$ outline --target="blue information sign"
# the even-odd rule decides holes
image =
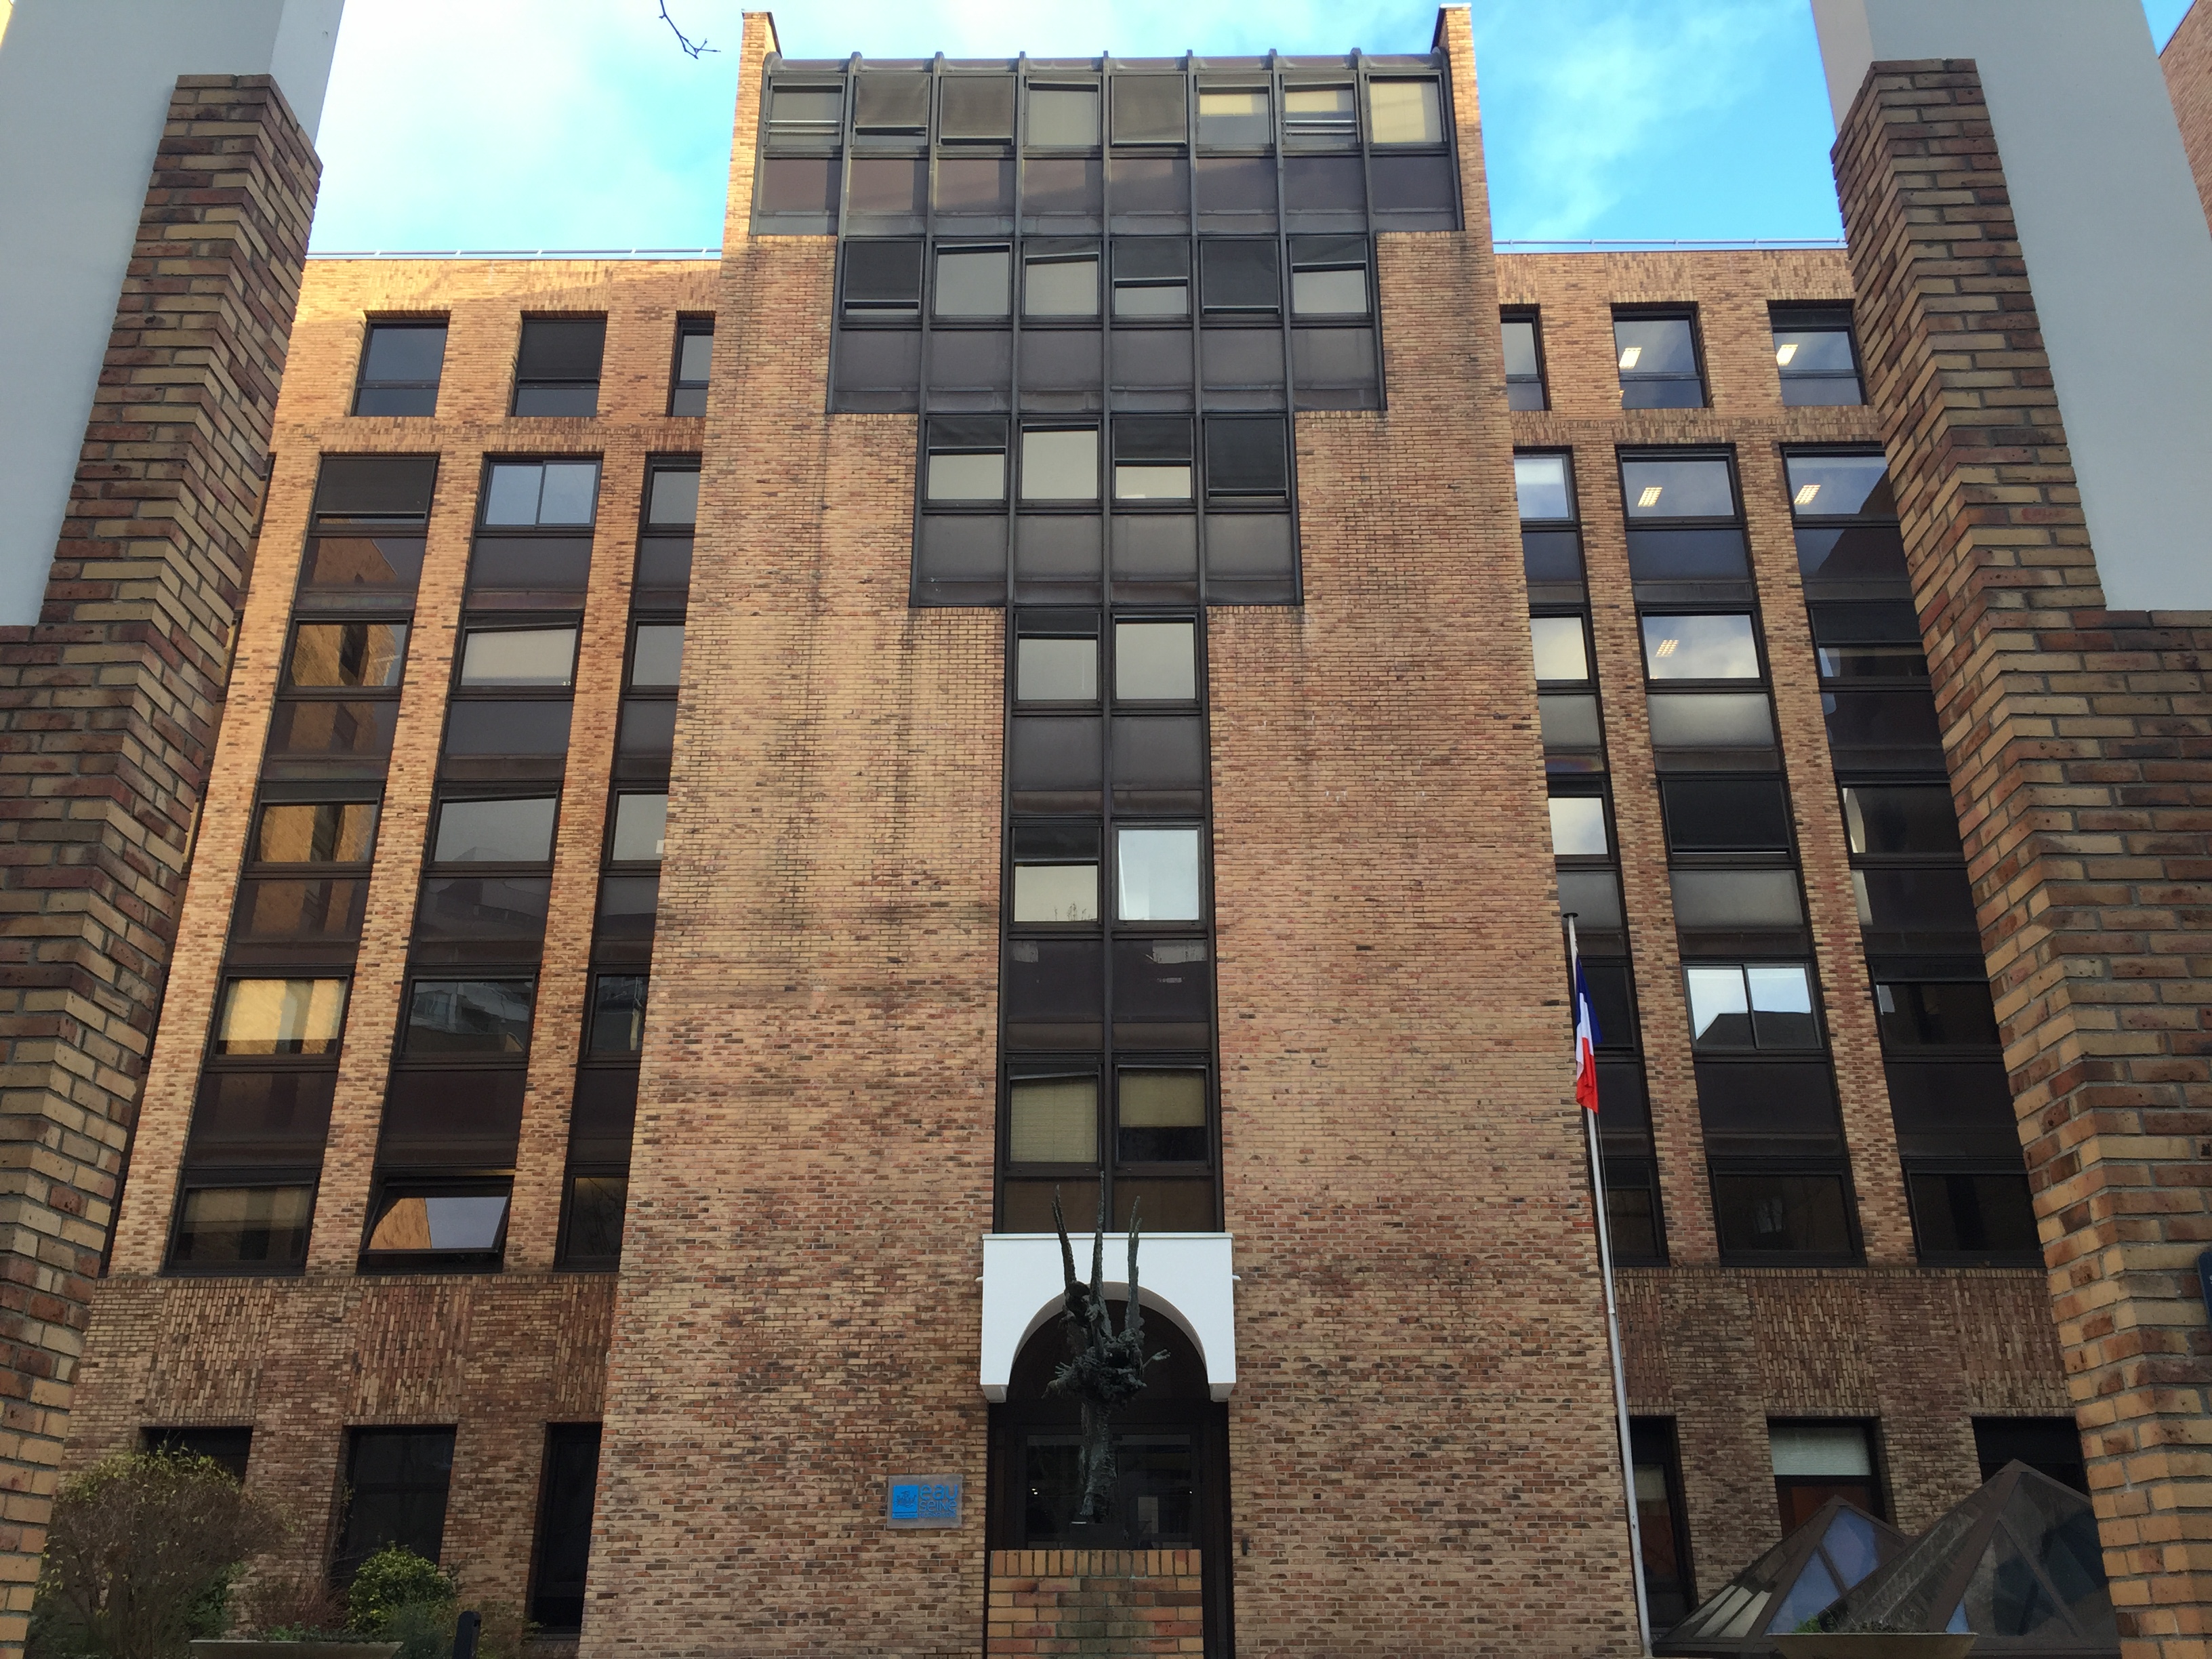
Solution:
[[[961,1479],[954,1474],[902,1474],[891,1476],[888,1492],[887,1524],[893,1528],[957,1528],[960,1524]]]

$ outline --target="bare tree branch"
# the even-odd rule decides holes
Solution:
[[[709,52],[718,52],[720,49],[713,48],[703,36],[696,43],[688,38],[668,13],[666,0],[660,0],[659,13],[661,20],[668,25],[684,52],[695,60]]]

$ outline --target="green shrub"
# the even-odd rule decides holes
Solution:
[[[359,1568],[346,1594],[349,1626],[371,1640],[400,1639],[386,1635],[388,1625],[401,1608],[428,1607],[441,1612],[449,1637],[459,1600],[459,1587],[453,1575],[402,1545],[390,1545],[368,1558]],[[410,1622],[410,1630],[420,1625],[420,1620]],[[417,1659],[410,1653],[404,1659]]]
[[[34,1605],[33,1644],[40,1659],[174,1659],[195,1637],[220,1635],[227,1620],[229,1589],[247,1559],[276,1541],[283,1530],[273,1511],[245,1494],[227,1471],[210,1459],[164,1451],[115,1455],[64,1484],[57,1494]]]

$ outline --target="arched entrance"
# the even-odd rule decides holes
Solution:
[[[1163,1313],[1147,1310],[1145,1330],[1149,1351],[1168,1356],[1151,1367],[1145,1392],[1115,1414],[1117,1484],[1113,1516],[1104,1525],[1075,1521],[1079,1498],[1079,1407],[1072,1400],[1048,1395],[1047,1387],[1066,1352],[1062,1324],[1055,1317],[1029,1338],[1013,1364],[1005,1402],[991,1407],[988,1533],[994,1576],[1030,1576],[1016,1552],[1073,1552],[1079,1587],[1061,1589],[1058,1597],[1063,1634],[1036,1637],[1039,1653],[1092,1651],[1076,1645],[1106,1635],[1136,1637],[1135,1629],[1101,1630],[1135,1620],[1127,1603],[1172,1607],[1156,1581],[1142,1583],[1146,1561],[1128,1553],[1189,1553],[1173,1562],[1178,1577],[1202,1584],[1201,1607],[1180,1610],[1202,1617],[1206,1655],[1227,1656],[1231,1649],[1227,1408],[1210,1399],[1203,1361],[1189,1337]],[[1125,1304],[1110,1304],[1118,1327]]]

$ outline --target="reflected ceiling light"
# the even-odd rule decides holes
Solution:
[[[1662,641],[1656,649],[1655,656],[1658,658],[1665,658],[1672,654],[1678,647],[1680,641],[1677,638],[1668,638]]]
[[[1642,347],[1636,345],[1629,345],[1622,350],[1619,362],[1619,368],[1623,370],[1631,370],[1636,368],[1640,358]]]
[[[1811,483],[1800,487],[1794,498],[1794,505],[1800,508],[1809,507],[1820,491],[1821,486],[1816,483]]]
[[[1792,342],[1781,344],[1777,349],[1776,359],[1778,365],[1787,366],[1791,362],[1798,349],[1798,343]]]
[[[1638,503],[1638,508],[1650,508],[1657,503],[1662,492],[1663,486],[1654,485],[1645,487],[1640,494]]]

